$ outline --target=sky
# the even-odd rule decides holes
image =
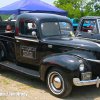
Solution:
[[[4,6],[8,5],[14,2],[18,1],[20,0],[0,0],[0,8]],[[56,0],[40,0],[51,5],[53,5],[53,2]]]

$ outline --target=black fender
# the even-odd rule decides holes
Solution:
[[[62,70],[66,76],[68,80],[72,83],[73,77],[79,77],[79,72],[80,74],[79,69],[79,67],[80,63],[78,58],[71,55],[63,54],[54,54],[47,56],[41,60],[40,69],[41,80],[45,81],[43,80],[45,80],[47,75],[49,71],[52,67],[56,67]]]
[[[82,50],[71,50],[67,52],[67,53],[81,58],[85,60],[85,62],[87,62],[89,66],[89,68],[94,76],[94,73],[96,75],[100,75],[100,67],[99,69],[100,64],[98,60],[99,58],[100,60],[100,52],[95,51],[91,51],[87,50],[88,51]]]

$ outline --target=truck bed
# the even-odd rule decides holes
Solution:
[[[6,37],[10,37],[14,38],[14,33],[8,33],[0,32],[0,37],[3,37],[1,36]]]

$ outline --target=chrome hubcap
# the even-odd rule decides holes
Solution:
[[[61,74],[55,71],[53,72],[51,72],[48,77],[48,85],[50,89],[53,93],[58,95],[62,93],[64,90],[64,82],[63,77],[60,75]]]
[[[60,88],[61,87],[61,83],[60,76],[59,78],[58,76],[54,78],[53,83],[56,88]]]

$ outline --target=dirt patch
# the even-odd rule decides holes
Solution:
[[[70,95],[67,97],[62,99],[55,97],[49,93],[48,89],[47,88],[46,83],[41,81],[41,80],[31,77],[27,76],[23,74],[18,73],[7,69],[5,69],[1,72],[0,73],[0,100],[100,100],[100,88],[97,89],[95,85],[91,86],[77,87],[74,86],[72,91]]]

